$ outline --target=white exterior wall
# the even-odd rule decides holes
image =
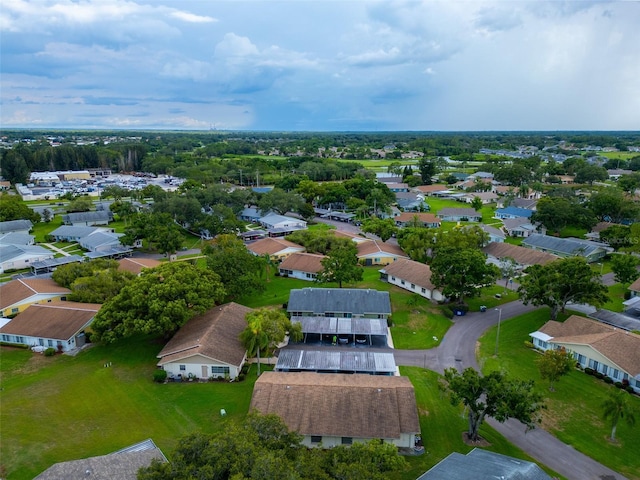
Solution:
[[[310,281],[314,281],[317,274],[310,274],[307,272],[300,271],[296,270],[290,270],[291,273],[287,273],[286,275],[290,278],[294,278],[302,280]],[[282,275],[286,274],[282,272],[286,270],[280,269],[281,276]],[[307,277],[307,275],[315,275],[312,277]],[[285,271],[289,272],[289,269]]]
[[[302,445],[313,448],[321,447],[324,448],[329,448],[342,445],[342,437],[332,436],[322,436],[321,443],[311,442],[311,435],[303,435]],[[382,439],[387,443],[391,444],[397,447],[413,448],[415,445],[415,434],[404,433],[397,439]],[[362,438],[352,437],[353,443],[359,442],[364,443],[374,439],[372,438]]]
[[[14,343],[26,345],[30,347],[39,346],[43,346],[47,348],[51,347],[57,350],[60,343],[64,352],[71,350],[76,347],[75,336],[67,340],[62,340],[43,337],[26,336],[22,335],[6,334],[2,334],[2,341],[6,341],[10,343]],[[9,337],[7,340],[4,339],[5,335]]]
[[[417,284],[413,284],[413,289],[411,282],[401,279],[401,278],[388,275],[388,282],[401,288],[417,294],[423,297],[433,301],[443,301],[444,298],[440,291],[436,290],[430,290],[429,288],[421,286]],[[423,287],[426,292],[422,292]],[[404,280],[404,286],[402,283]]]
[[[197,378],[207,379],[210,377],[224,377],[224,374],[213,374],[211,370],[211,366],[222,367],[229,367],[229,375],[230,379],[235,379],[240,372],[241,367],[236,366],[202,356],[191,357],[168,363],[161,366],[167,373],[175,376],[180,375],[184,378],[191,374]],[[204,365],[207,369],[207,376],[204,378],[202,368]],[[179,369],[182,364],[186,368],[183,370]],[[242,363],[246,360],[246,356]]]
[[[3,273],[4,271],[16,269],[25,269],[30,267],[32,263],[43,260],[55,258],[53,252],[49,254],[35,255],[22,255],[16,258],[10,260],[4,261],[0,264],[0,273]]]

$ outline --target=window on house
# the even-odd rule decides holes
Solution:
[[[605,375],[607,375],[608,371],[608,366],[603,364],[602,367],[602,373]]]
[[[424,293],[422,294],[426,293],[426,289],[425,288],[421,288],[421,293]]]
[[[2,335],[2,341],[7,342],[11,341],[10,340],[9,337],[10,339],[9,335],[3,334]]]
[[[396,280],[394,276],[391,277],[392,281],[395,281]]]
[[[180,371],[186,371],[186,365],[180,365],[179,367]]]
[[[311,443],[321,443],[322,441],[322,436],[312,435],[311,438]]]
[[[405,281],[403,280],[401,280],[401,285],[405,285]]]
[[[14,313],[18,313],[19,309],[20,308],[12,308],[11,312],[12,314]]]
[[[346,445],[351,445],[353,442],[353,438],[351,437],[342,437],[341,440],[341,444]]]
[[[212,374],[223,375],[229,375],[230,373],[230,368],[226,366],[211,366],[211,372]]]
[[[20,336],[16,336],[16,343],[25,343],[24,337]]]
[[[38,338],[38,342],[40,346],[44,346],[44,339],[40,338],[39,340]]]
[[[53,342],[50,338],[47,342],[48,346],[49,347],[53,347]]]
[[[415,284],[412,283],[411,285],[411,289],[415,289]]]
[[[374,258],[374,262],[379,263],[380,262],[380,258]]]
[[[613,378],[617,379],[619,377],[619,373],[620,373],[618,369],[613,369],[613,371],[611,375]]]

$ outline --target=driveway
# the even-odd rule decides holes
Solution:
[[[469,367],[479,370],[476,358],[476,347],[479,337],[490,327],[497,324],[499,316],[501,321],[535,310],[535,307],[523,305],[520,300],[500,305],[501,312],[493,309],[484,313],[471,312],[462,317],[454,317],[454,323],[438,347],[427,350],[394,350],[394,356],[398,366],[416,366],[435,371],[442,374],[446,368],[454,367],[459,370]],[[545,430],[539,428],[527,432],[525,426],[520,422],[513,419],[500,423],[489,417],[487,422],[512,443],[517,446],[533,458],[570,480],[625,480],[625,477],[615,472],[565,444]]]

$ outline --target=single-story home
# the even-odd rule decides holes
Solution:
[[[119,239],[125,234],[100,231],[96,231],[84,237],[80,238],[78,242],[81,247],[91,252],[95,252],[111,250],[111,249],[123,247]]]
[[[300,219],[287,216],[271,213],[260,218],[258,222],[265,228],[269,230],[278,229],[285,229],[291,231],[299,230],[307,228],[307,222]]]
[[[359,234],[350,233],[345,231],[333,230],[331,231],[335,237],[349,239],[356,243],[368,242],[372,242],[373,240],[369,238],[363,236]]]
[[[61,301],[56,302],[31,305],[6,324],[0,328],[0,337],[3,342],[21,344],[36,347],[54,348],[59,351],[66,352],[82,346],[86,343],[85,330],[91,323],[102,305],[76,302]]]
[[[445,299],[441,291],[436,288],[431,281],[431,271],[428,265],[408,259],[401,259],[379,270],[381,280],[386,281],[401,288],[417,294],[434,301],[441,301]]]
[[[114,230],[105,228],[84,226],[77,226],[63,225],[52,231],[49,235],[54,241],[73,242],[79,242],[81,239],[97,232],[114,232]]]
[[[183,325],[157,356],[160,360],[156,363],[172,377],[207,379],[213,377],[236,378],[246,360],[246,349],[242,344],[239,338],[240,334],[247,326],[246,316],[252,309],[232,302],[212,308],[202,315],[193,318]]]
[[[511,258],[516,262],[516,269],[520,271],[532,265],[545,265],[561,258],[556,255],[502,242],[503,243],[490,243],[481,250],[487,255],[487,263],[491,263],[499,267],[504,259]]]
[[[65,214],[62,217],[63,224],[75,226],[87,226],[108,225],[109,222],[113,220],[113,213],[108,210],[103,210],[99,211],[77,212]]]
[[[426,196],[431,196],[438,192],[448,191],[449,187],[447,184],[434,184],[430,185],[423,185],[415,187],[412,190],[418,193],[424,194]]]
[[[398,207],[404,211],[421,211],[430,210],[429,205],[425,201],[423,194],[418,194],[411,192],[395,192],[395,200]]]
[[[35,236],[28,234],[23,233],[11,232],[12,233],[0,234],[0,245],[33,245],[35,242]]]
[[[54,254],[52,251],[40,246],[34,245],[18,245],[14,244],[8,245],[4,244],[0,244],[0,273],[11,270],[27,269],[35,262],[54,258]]]
[[[123,271],[127,271],[136,275],[139,275],[143,269],[150,268],[154,268],[162,264],[160,261],[152,258],[136,258],[126,257],[118,261],[119,265],[117,270]]]
[[[362,318],[387,319],[391,314],[391,306],[389,292],[366,289],[334,288],[308,288],[291,290],[287,308],[288,313],[293,317],[298,316],[313,316],[347,318]]]
[[[373,240],[369,242],[362,242],[357,244],[357,258],[367,266],[374,265],[387,265],[394,262],[399,259],[408,257],[398,245]]]
[[[33,223],[29,220],[13,220],[7,221],[0,222],[0,234],[15,233],[19,233],[28,234],[33,227]]]
[[[267,254],[274,260],[278,261],[283,259],[294,253],[305,252],[305,247],[302,246],[281,238],[275,238],[267,237],[248,244],[247,245],[247,249],[253,254],[257,256],[263,256]]]
[[[106,479],[129,480],[137,480],[137,473],[140,468],[148,467],[154,459],[163,462],[168,461],[162,452],[151,439],[143,441],[110,454],[57,463],[38,475],[34,480],[61,480],[92,479],[101,480]]]
[[[631,297],[635,297],[640,295],[640,278],[639,278],[633,282],[628,288],[629,289],[631,293]]]
[[[552,253],[561,257],[582,256],[589,262],[596,262],[615,250],[613,248],[601,243],[573,238],[562,238],[538,234],[532,234],[522,242],[523,246],[537,250]]]
[[[414,388],[407,377],[354,374],[350,375],[326,373],[288,372],[264,372],[255,383],[250,408],[264,414],[277,414],[290,429],[303,436],[303,444],[309,447],[329,448],[338,445],[349,445],[355,442],[366,442],[372,439],[382,440],[398,447],[414,448],[416,436],[420,434],[420,427]]]
[[[312,254],[308,253],[293,253],[282,261],[278,267],[280,275],[283,276],[304,280],[313,281],[316,279],[318,273],[323,270],[323,267],[321,261],[327,257],[323,255]]]
[[[392,183],[385,183],[391,192],[397,193],[398,192],[409,192],[409,188],[408,184],[404,183],[396,183],[390,182]]]
[[[470,453],[462,454],[454,451],[418,478],[417,480],[468,480],[472,471],[472,477],[476,480],[492,480],[496,479],[509,480],[553,480],[550,476],[536,464],[531,462],[485,450],[474,448]]]
[[[508,218],[503,220],[503,228],[507,235],[511,237],[520,238],[526,238],[537,231],[538,231],[538,227],[531,222],[529,218],[521,217],[516,218]]]
[[[24,279],[17,279],[0,285],[0,317],[5,317],[17,314],[23,311],[30,305],[38,303],[46,303],[56,300],[66,300],[66,296],[72,292],[68,289],[59,285],[50,278],[26,278]]]
[[[504,232],[498,228],[489,225],[481,224],[480,227],[489,237],[489,242],[498,242],[496,243],[505,242],[506,236]]]
[[[482,214],[478,212],[472,208],[443,208],[437,213],[437,217],[444,221],[452,221],[456,222],[461,221],[465,221],[480,222],[482,219]]]
[[[535,347],[541,350],[558,349],[564,349],[571,354],[581,366],[590,368],[620,382],[628,381],[636,393],[640,393],[640,335],[619,329],[609,325],[577,315],[572,315],[563,322],[551,321],[546,323],[538,330],[530,334]]]
[[[432,228],[436,228],[440,227],[441,223],[440,219],[431,213],[407,212],[402,212],[404,213],[394,218],[397,227],[412,227],[414,226]]]
[[[524,208],[520,208],[513,206],[508,206],[508,207],[496,210],[494,218],[501,219],[528,218],[529,219],[533,215],[534,211]]]
[[[537,209],[538,198],[514,198],[511,202],[509,206],[517,207],[518,208],[522,208],[534,211]]]
[[[491,192],[473,192],[464,195],[460,197],[460,201],[467,203],[472,203],[476,197],[480,199],[484,205],[497,202],[498,198],[498,194]]]
[[[248,207],[243,209],[243,210],[238,216],[240,220],[253,223],[258,223],[260,219],[264,216],[260,210],[256,207]]]
[[[366,349],[337,349],[315,350],[295,348],[286,348],[280,350],[274,370],[280,372],[305,372],[330,373],[384,375],[395,375],[398,371],[392,351],[385,352]]]

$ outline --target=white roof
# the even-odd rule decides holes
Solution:
[[[626,306],[632,306],[640,302],[640,296],[635,296],[621,303]]]
[[[531,333],[530,334],[531,337],[542,341],[547,342],[553,338],[545,333],[538,331]]]

